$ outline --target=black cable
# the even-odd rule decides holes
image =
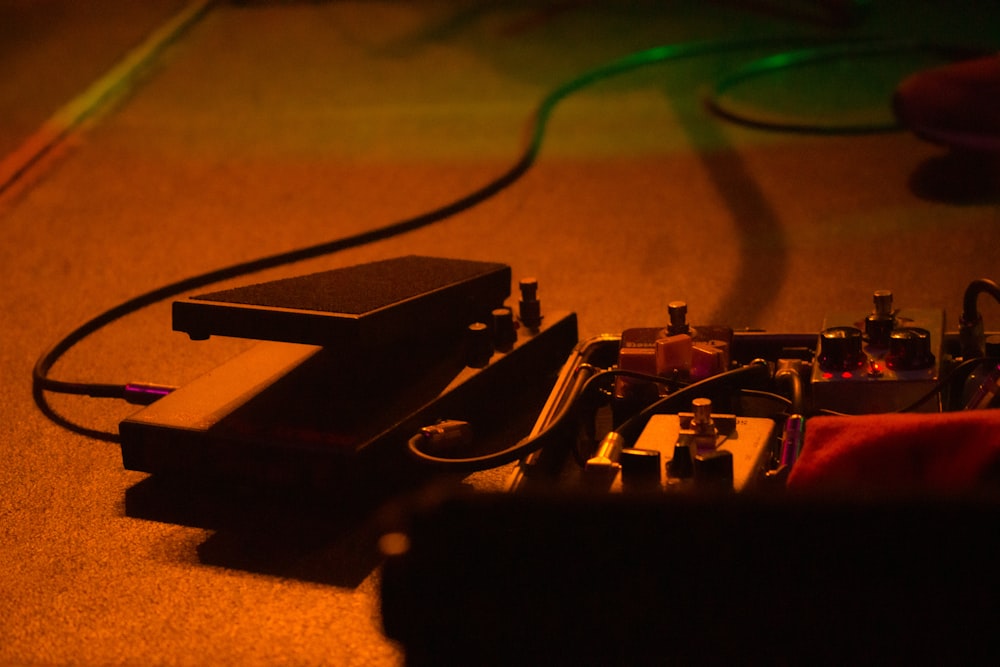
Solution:
[[[782,406],[783,410],[783,414],[798,414],[792,409],[794,405],[794,401],[787,397],[771,391],[752,389],[739,389],[740,395],[764,399],[775,402]]]
[[[417,216],[375,229],[324,243],[247,261],[180,280],[160,287],[123,302],[80,325],[40,356],[34,367],[35,385],[47,391],[104,396],[111,395],[113,388],[124,389],[125,385],[87,384],[54,380],[46,376],[53,364],[67,351],[88,336],[120,318],[150,305],[185,292],[229,279],[333,253],[390,238],[437,222],[466,210],[486,200],[518,179],[532,165],[538,151],[528,149],[508,171],[479,189],[449,204]],[[89,394],[91,387],[95,393]]]
[[[553,442],[562,439],[565,427],[572,421],[583,397],[592,392],[599,383],[622,374],[630,373],[617,370],[597,371],[571,392],[557,415],[549,421],[541,432],[520,441],[511,447],[487,454],[473,457],[447,457],[430,454],[420,448],[424,441],[419,432],[409,439],[408,447],[413,457],[424,463],[441,469],[462,472],[472,472],[493,468],[516,461],[536,451],[543,449]],[[577,376],[573,381],[578,384],[584,370],[589,369],[582,366],[576,369]]]
[[[251,260],[183,279],[157,288],[123,302],[84,322],[54,344],[37,359],[33,369],[33,396],[38,407],[51,419],[58,416],[48,403],[45,391],[99,397],[122,398],[125,392],[126,384],[84,383],[56,380],[49,377],[49,373],[56,362],[79,342],[118,319],[163,300],[218,282],[280,266],[329,254],[386,239],[421,228],[460,213],[488,199],[514,182],[530,168],[539,152],[546,122],[553,108],[563,97],[603,77],[632,69],[648,61],[632,56],[581,76],[557,88],[544,98],[535,115],[531,141],[518,159],[507,171],[480,188],[437,209],[372,230],[295,250]],[[65,426],[70,422],[60,417],[54,420]],[[97,432],[105,439],[114,438],[112,434]],[[88,435],[95,435],[94,431],[86,430]]]
[[[84,339],[115,321],[160,301],[222,281],[388,239],[429,225],[460,213],[488,199],[514,182],[531,167],[540,147],[533,141],[515,163],[504,173],[480,188],[452,202],[431,211],[378,228],[327,242],[251,260],[186,278],[154,289],[119,304],[84,322],[53,345],[38,358],[33,369],[33,396],[42,413],[67,428],[72,423],[60,416],[50,407],[44,392],[53,392],[98,397],[125,398],[128,385],[72,382],[51,379],[48,375],[54,364],[66,353]],[[71,429],[91,436],[106,440],[116,440],[115,434],[81,428]],[[536,117],[536,126],[544,120]]]
[[[971,282],[967,287],[963,297],[963,306],[962,317],[963,321],[973,322],[979,320],[981,316],[978,311],[978,299],[981,294],[985,293],[990,295],[1000,304],[1000,285],[994,281],[989,279],[978,279]]]
[[[792,362],[796,365],[787,365],[783,367],[779,367],[774,376],[775,383],[780,387],[784,387],[789,393],[792,412],[798,414],[805,414],[805,401],[804,382],[797,362]]]
[[[623,369],[617,368],[613,368],[602,372],[602,376],[609,376],[615,378],[626,378],[654,384],[667,386],[676,389],[682,388],[690,385],[692,383],[680,379]]]
[[[978,297],[985,292],[993,297],[1000,304],[1000,285],[990,279],[978,279],[971,282],[964,292],[962,313],[959,320],[959,341],[961,354],[965,359],[984,356],[985,351],[985,337],[983,319],[978,310]]]
[[[473,457],[446,457],[429,454],[421,449],[424,439],[419,432],[409,439],[408,447],[412,455],[422,462],[440,469],[468,473],[495,467],[513,462],[548,445],[552,441],[560,438],[567,423],[572,420],[577,405],[599,382],[622,375],[631,376],[631,372],[614,369],[599,372],[588,378],[574,401],[569,402],[542,432],[503,450]],[[743,385],[755,385],[764,386],[770,377],[770,370],[766,363],[761,362],[724,372],[686,386],[655,402],[614,430],[630,442],[635,440],[651,416],[667,412],[676,412],[685,407],[689,407],[692,399],[723,390],[730,391],[735,388],[749,388]]]
[[[962,362],[953,368],[930,389],[923,395],[908,405],[897,411],[901,413],[914,412],[920,408],[928,401],[938,396],[947,388],[955,382],[956,378],[968,375],[975,366],[982,362],[982,359],[970,359]]]
[[[82,323],[40,355],[33,368],[33,397],[39,408],[51,419],[67,427],[72,423],[57,414],[49,404],[45,392],[52,392],[104,398],[125,398],[128,385],[64,381],[50,378],[49,373],[56,362],[78,343],[116,320],[163,300],[222,281],[380,241],[413,231],[448,218],[478,205],[517,181],[534,163],[540,150],[547,122],[555,106],[567,96],[598,81],[651,64],[676,59],[782,43],[776,39],[757,39],[737,42],[696,42],[658,47],[634,53],[591,70],[553,89],[540,103],[533,117],[528,145],[513,165],[500,175],[480,188],[441,207],[376,229],[294,250],[263,257],[207,272],[170,283],[127,300]],[[115,440],[114,434],[79,427],[73,430],[106,440]]]
[[[408,447],[412,455],[424,463],[448,470],[471,472],[497,467],[517,460],[546,447],[554,441],[562,439],[565,427],[576,419],[576,412],[583,400],[604,382],[622,377],[671,386],[688,386],[674,379],[627,370],[617,369],[596,370],[581,383],[582,371],[595,370],[587,364],[575,369],[574,387],[570,389],[560,410],[538,434],[529,437],[506,449],[474,457],[447,457],[430,454],[421,449],[424,440],[420,433],[409,439]]]
[[[625,421],[614,431],[628,442],[634,442],[653,415],[679,412],[689,407],[692,399],[718,394],[722,390],[729,392],[738,388],[766,387],[771,378],[770,369],[766,363],[754,361],[747,365],[712,376],[687,386],[651,404]]]
[[[571,94],[602,80],[649,65],[680,59],[744,50],[783,46],[792,43],[824,41],[813,38],[786,38],[782,37],[712,42],[693,42],[660,46],[632,53],[593,69],[553,89],[541,101],[532,118],[528,144],[514,164],[499,176],[478,189],[446,205],[410,218],[350,236],[233,265],[187,278],[165,285],[128,300],[83,323],[41,355],[35,365],[33,373],[35,386],[45,391],[108,397],[126,385],[68,382],[50,379],[48,374],[55,362],[70,349],[86,337],[122,317],[165,299],[218,282],[380,241],[413,231],[453,216],[480,204],[518,180],[534,163],[540,151],[548,120],[558,103]]]

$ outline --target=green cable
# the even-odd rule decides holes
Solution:
[[[739,111],[721,102],[726,93],[746,82],[779,72],[848,57],[889,55],[903,53],[927,53],[951,61],[983,55],[992,51],[966,46],[950,45],[921,40],[905,39],[858,39],[774,54],[752,61],[716,80],[706,99],[707,106],[717,115],[731,122],[759,129],[810,134],[833,135],[852,135],[888,132],[900,129],[899,123],[894,119],[878,122],[843,123],[785,120],[773,120],[760,115]],[[887,97],[886,108],[890,106]]]
[[[566,97],[598,82],[651,65],[678,60],[771,47],[787,48],[790,44],[826,42],[830,40],[811,38],[751,38],[743,40],[715,41],[701,41],[659,46],[635,52],[592,69],[557,87],[544,97],[536,112],[536,121],[527,152],[534,158],[540,150],[548,121],[555,107]]]

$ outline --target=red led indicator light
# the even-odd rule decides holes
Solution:
[[[848,371],[846,371],[841,374],[842,379],[849,379],[853,377],[852,373]]]
[[[828,380],[833,378],[833,374],[829,372],[823,372],[822,377],[827,380]]]

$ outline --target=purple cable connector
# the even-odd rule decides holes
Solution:
[[[123,397],[127,402],[138,405],[149,405],[172,392],[176,388],[171,386],[148,383],[129,383],[124,386]]]
[[[805,419],[802,415],[794,414],[788,417],[785,424],[782,436],[782,442],[780,458],[780,465],[790,467],[794,464],[798,457],[804,441],[805,427]]]

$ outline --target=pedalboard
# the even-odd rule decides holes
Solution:
[[[688,325],[686,303],[679,301],[669,303],[667,326],[628,328],[619,336],[606,336],[579,347],[556,386],[565,393],[550,398],[550,406],[566,405],[575,375],[582,369],[596,366],[616,373],[605,408],[598,408],[584,434],[578,438],[576,463],[560,467],[559,461],[531,456],[511,478],[510,489],[535,488],[531,471],[549,469],[550,483],[564,489],[586,488],[614,492],[637,490],[683,491],[688,489],[747,490],[765,479],[771,488],[786,457],[790,462],[801,445],[802,433],[787,441],[774,435],[777,428],[794,417],[817,413],[867,414],[908,410],[941,411],[939,382],[947,357],[943,310],[895,308],[891,291],[875,290],[873,310],[828,315],[819,334],[770,334],[759,331],[737,331],[723,325]],[[720,392],[702,388],[685,407],[675,400],[667,411],[661,407],[674,392],[738,368],[765,362],[773,373],[770,391]],[[616,431],[642,413],[646,418],[641,434],[629,427],[628,441]],[[536,430],[552,416],[543,412]]]
[[[430,495],[383,544],[382,617],[387,635],[402,643],[412,664],[460,663],[469,655],[489,655],[495,663],[552,662],[560,664],[741,663],[751,650],[757,662],[810,665],[820,654],[837,662],[919,662],[940,656],[945,661],[969,647],[960,639],[991,616],[993,600],[982,592],[996,580],[995,541],[981,529],[996,519],[996,470],[987,457],[985,487],[951,497],[842,488],[833,493],[779,493],[804,446],[821,457],[833,455],[812,417],[869,429],[884,419],[825,417],[832,413],[860,415],[918,410],[945,413],[954,371],[980,354],[958,361],[960,336],[946,335],[943,310],[894,307],[891,291],[877,290],[873,310],[829,314],[818,333],[772,333],[685,324],[685,304],[672,302],[668,326],[632,328],[579,343],[565,364],[531,434],[540,440],[556,430],[561,440],[523,460],[510,477],[507,493],[463,493]],[[965,379],[959,410],[995,407],[1000,343],[983,341],[987,354]],[[898,455],[928,414],[898,431],[877,426],[874,435]],[[996,419],[988,416],[972,436],[977,446]],[[915,620],[889,627],[872,633],[887,618]],[[921,445],[907,452],[920,469]],[[981,643],[971,642],[970,659],[982,653]],[[871,461],[892,459],[876,452]]]
[[[390,484],[418,476],[422,463],[408,455],[407,439],[441,422],[466,422],[474,429],[500,431],[514,412],[512,401],[531,384],[541,384],[548,400],[534,434],[574,399],[567,392],[583,367],[615,369],[604,408],[597,410],[590,438],[606,438],[578,463],[557,473],[558,486],[600,488],[604,491],[711,489],[741,492],[765,477],[776,458],[773,414],[741,411],[728,395],[695,394],[686,411],[650,415],[631,443],[615,437],[617,427],[673,392],[763,358],[773,365],[792,358],[803,376],[804,402],[813,412],[874,413],[909,409],[934,390],[942,370],[945,314],[933,309],[896,309],[891,291],[875,291],[870,313],[833,313],[826,318],[818,335],[738,331],[723,325],[688,325],[685,302],[668,303],[666,326],[632,328],[589,345],[578,345],[576,316],[569,312],[542,315],[535,279],[521,280],[517,314],[503,303],[510,293],[510,268],[500,264],[412,256],[192,297],[174,304],[174,327],[196,338],[234,334],[266,341],[120,423],[125,468],[158,474],[198,474],[278,487],[325,491],[378,481]],[[477,435],[480,446],[463,444],[463,458],[490,452]],[[541,458],[532,455],[521,466],[532,470]],[[506,443],[528,434],[504,432]],[[939,410],[940,404],[931,400],[922,409]],[[514,490],[526,481],[515,473]]]
[[[652,414],[632,443],[613,430],[679,388],[725,373],[737,357],[772,347],[783,349],[814,341],[793,335],[790,340],[755,337],[746,350],[735,345],[739,338],[729,326],[688,324],[686,302],[674,301],[668,304],[669,325],[625,329],[620,336],[604,335],[578,345],[565,366],[535,429],[543,432],[558,411],[571,402],[572,387],[583,368],[612,368],[616,376],[607,395],[608,405],[595,409],[592,426],[586,428],[583,442],[590,441],[593,453],[581,456],[578,438],[576,464],[567,465],[542,453],[526,458],[507,483],[511,490],[525,490],[547,485],[571,492],[582,490],[614,493],[645,492],[727,492],[749,490],[766,477],[772,457],[775,422],[771,418],[714,412],[710,392],[696,396],[688,405],[690,412]],[[723,409],[736,403],[723,397]]]

